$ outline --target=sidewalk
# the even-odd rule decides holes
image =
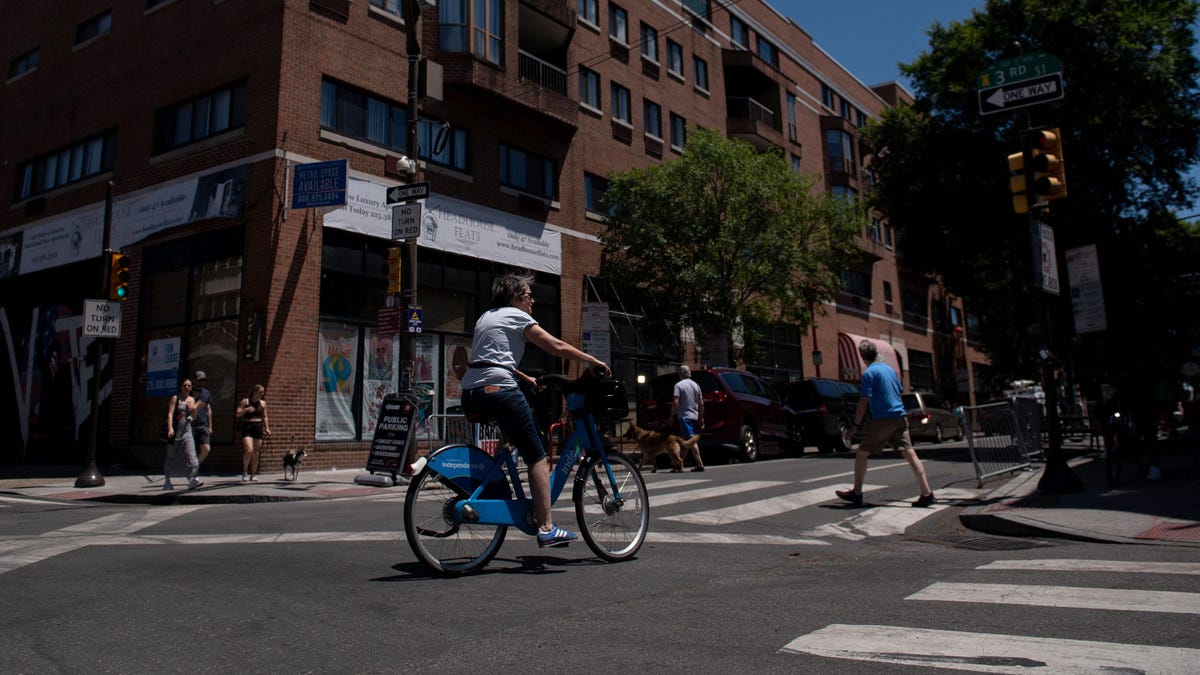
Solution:
[[[162,490],[163,480],[161,475],[126,474],[104,475],[104,486],[84,488],[75,487],[75,476],[63,477],[61,469],[56,467],[59,477],[50,478],[38,477],[0,479],[0,493],[45,499],[78,500],[130,504],[134,503],[159,504],[249,503],[329,499],[380,494],[403,495],[408,483],[403,482],[388,488],[355,484],[355,477],[366,472],[359,469],[301,471],[297,481],[284,481],[281,473],[260,474],[258,482],[242,482],[240,475],[201,475],[202,486],[193,490],[187,489],[187,479],[173,479],[175,490]],[[26,474],[37,472],[26,470]]]
[[[1118,488],[1111,489],[1107,486],[1103,455],[1069,448],[1065,450],[1068,462],[1084,485],[1084,491],[1078,494],[1049,495],[1038,492],[1037,486],[1043,472],[1039,464],[1034,471],[1020,473],[982,499],[980,505],[966,508],[960,515],[961,522],[970,529],[1001,535],[1058,537],[1101,542],[1200,546],[1200,434],[1200,430],[1186,430],[1178,438],[1159,441],[1162,480],[1150,481],[1138,475],[1134,464],[1126,464]]]

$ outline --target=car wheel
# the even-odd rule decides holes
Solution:
[[[943,431],[940,423],[935,424],[934,435],[933,439],[934,443],[942,443],[944,439]]]
[[[958,426],[958,440],[960,441],[964,440],[966,436],[965,432],[965,428],[964,424],[960,422]]]
[[[852,441],[849,423],[845,420],[839,420],[837,426],[837,434],[831,439],[833,450],[837,452],[849,452],[852,448]]]
[[[741,452],[740,459],[746,462],[753,462],[757,460],[759,452],[759,439],[756,430],[748,424],[744,424],[741,428],[739,436]]]

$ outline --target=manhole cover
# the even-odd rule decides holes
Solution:
[[[920,535],[908,537],[913,540],[944,545],[957,548],[981,551],[1016,550],[1044,547],[1048,547],[1054,545],[1045,542],[1021,538],[1012,538],[982,535],[948,534],[940,535]]]

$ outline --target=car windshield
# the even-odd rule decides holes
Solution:
[[[693,379],[700,385],[702,393],[710,393],[720,390],[720,386],[715,375],[713,373],[705,371],[701,371],[692,373]]]
[[[920,408],[920,404],[918,398],[915,394],[902,394],[902,402],[907,411]]]
[[[830,381],[826,381],[812,380],[813,383],[816,387],[821,397],[828,398],[839,398],[845,391],[839,383]]]

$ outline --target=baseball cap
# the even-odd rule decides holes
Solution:
[[[196,370],[194,378],[196,380],[206,380],[206,373],[201,370]]]

